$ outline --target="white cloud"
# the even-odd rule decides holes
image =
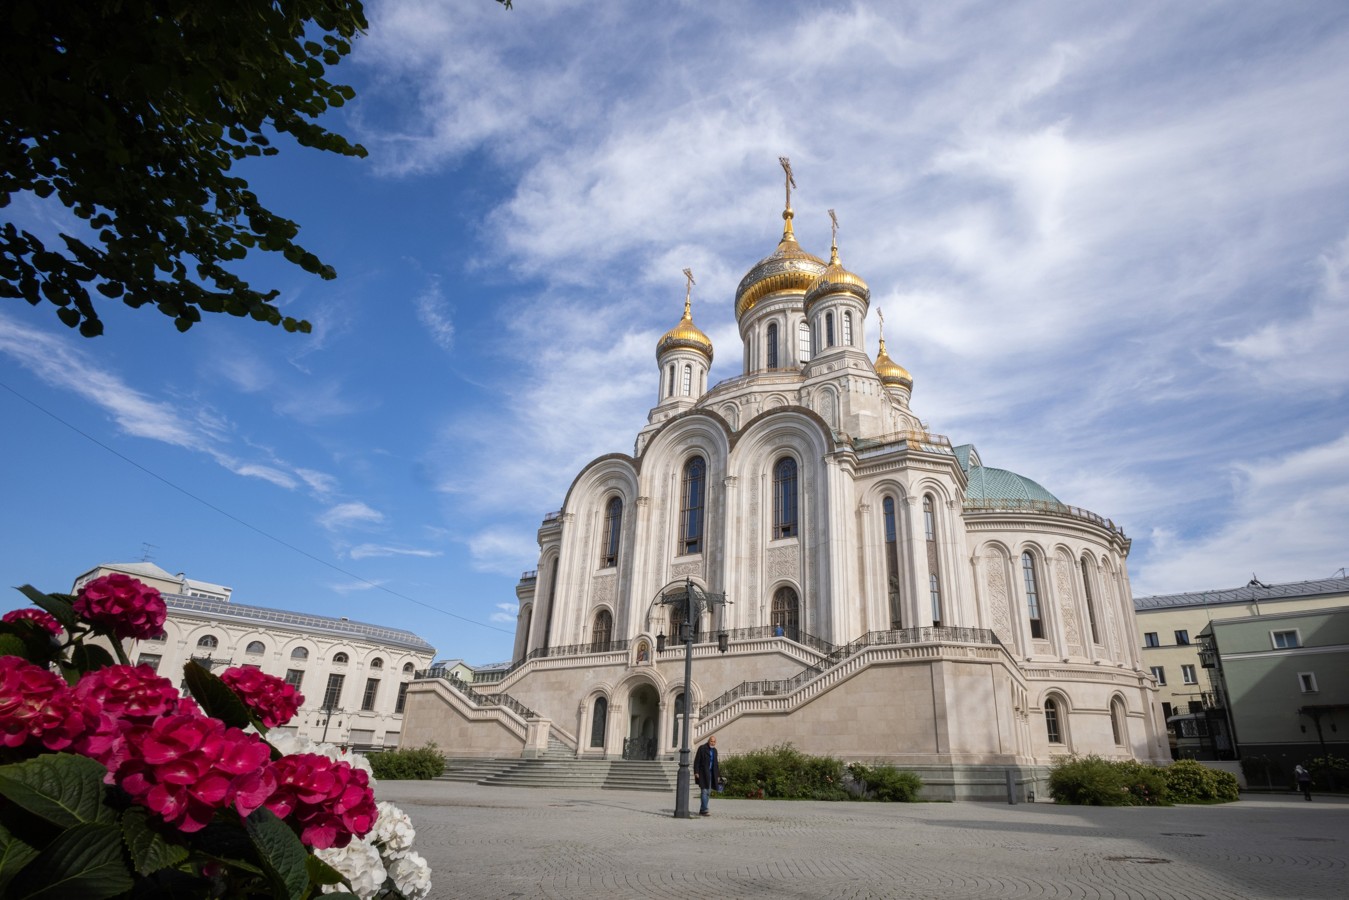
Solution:
[[[533,535],[523,531],[500,527],[491,527],[471,536],[467,542],[472,559],[472,564],[475,570],[513,576],[517,576],[529,567],[537,557],[538,547]]]
[[[384,515],[361,501],[353,501],[332,506],[317,518],[319,524],[330,531],[357,526],[381,524],[384,520]]]
[[[366,591],[380,588],[387,582],[383,580],[366,581],[360,580],[337,583],[332,583],[328,585],[329,589],[339,594],[344,595]]]
[[[495,605],[495,610],[488,619],[492,622],[510,625],[516,625],[518,614],[518,608],[517,604],[507,603],[499,603]]]
[[[455,329],[447,303],[440,288],[439,278],[433,278],[428,286],[414,301],[418,318],[433,341],[443,350],[448,351],[452,350],[454,345]]]
[[[376,557],[405,556],[428,558],[440,557],[443,551],[424,549],[395,547],[371,544],[359,544],[349,550],[348,554],[352,560]]]

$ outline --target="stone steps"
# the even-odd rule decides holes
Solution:
[[[438,780],[469,782],[486,785],[513,787],[592,788],[620,790],[674,791],[678,768],[677,763],[666,761],[600,760],[578,760],[573,757],[561,758],[546,755],[531,759],[479,759],[447,758],[445,770]]]

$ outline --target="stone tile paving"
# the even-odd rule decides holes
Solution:
[[[1226,805],[1112,809],[984,803],[887,804],[714,800],[711,817],[690,821],[672,818],[674,796],[621,791],[495,788],[448,782],[381,782],[377,796],[403,806],[417,826],[416,848],[433,866],[434,897],[491,900],[498,898],[837,898],[841,900],[1019,898],[1110,900],[1269,898],[1308,900],[1349,897],[1349,798],[1320,798],[1308,804],[1298,795],[1257,796]]]

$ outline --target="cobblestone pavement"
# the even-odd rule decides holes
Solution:
[[[714,800],[710,817],[690,820],[674,819],[672,796],[640,792],[503,788],[444,782],[380,782],[377,795],[406,809],[417,828],[416,848],[433,866],[433,898],[587,898],[887,898],[961,900],[992,898],[1050,898],[1106,900],[1245,898],[1349,898],[1349,799],[1320,797],[1308,804],[1298,795],[1257,796],[1228,805],[1105,809],[1034,804],[958,803],[902,804]]]

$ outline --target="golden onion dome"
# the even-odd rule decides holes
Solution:
[[[836,243],[831,249],[831,257],[829,265],[814,280],[807,290],[804,301],[805,309],[808,313],[813,303],[826,296],[841,293],[851,294],[861,300],[864,305],[869,303],[869,288],[863,279],[843,267],[840,261]]]
[[[884,338],[881,336],[879,352],[874,364],[874,368],[883,383],[888,387],[904,387],[911,388],[913,383],[910,373],[891,359],[887,354]]]
[[[769,294],[781,291],[805,291],[825,269],[825,263],[817,257],[801,249],[795,237],[792,224],[793,212],[790,207],[783,211],[785,226],[782,238],[775,251],[760,261],[744,276],[736,291],[735,309],[737,320]]]
[[[670,350],[681,348],[693,349],[705,355],[710,365],[713,358],[713,346],[711,340],[693,322],[691,316],[691,300],[686,297],[685,309],[682,319],[660,339],[657,345],[657,358]]]

